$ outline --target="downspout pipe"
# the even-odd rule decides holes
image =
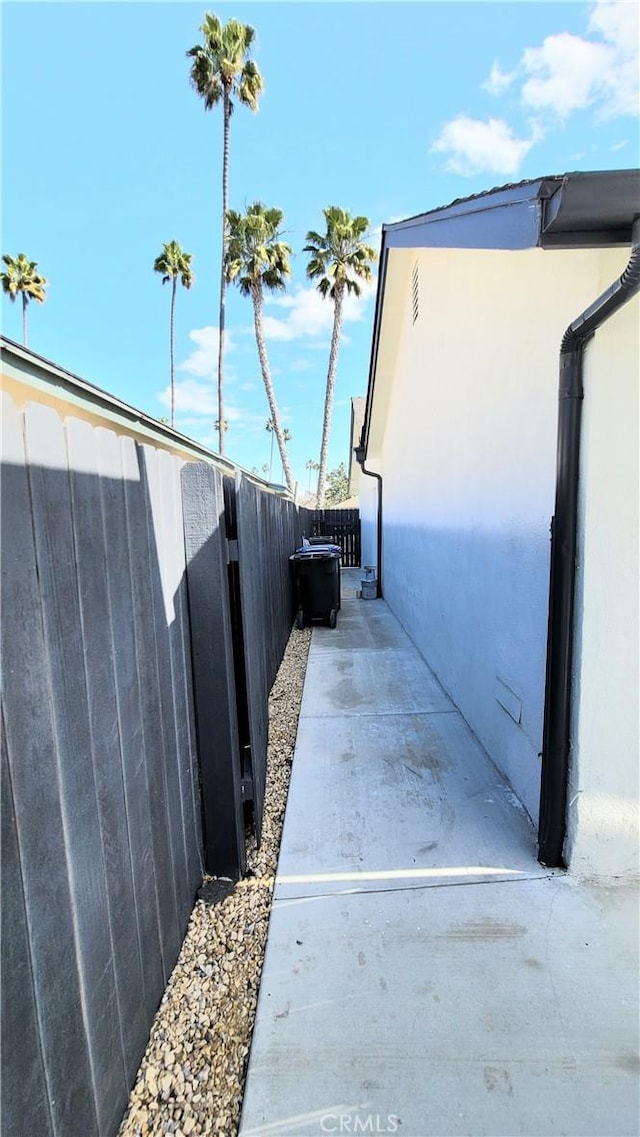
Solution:
[[[360,466],[363,474],[376,479],[378,484],[377,519],[377,582],[376,594],[379,599],[383,596],[382,587],[382,492],[383,486],[381,474],[366,469],[365,464],[365,449],[363,445],[358,445],[354,450],[356,460]]]
[[[640,218],[634,220],[630,260],[623,274],[568,327],[561,342],[559,366],[559,398],[555,511],[552,523],[547,654],[542,760],[538,860],[546,866],[564,868],[563,850],[566,834],[567,791],[571,743],[571,694],[573,657],[575,588],[578,524],[578,497],[582,404],[584,396],[583,379],[584,349],[601,325],[640,290]]]

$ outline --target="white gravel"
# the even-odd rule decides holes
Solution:
[[[150,1037],[118,1136],[139,1137],[163,1134],[187,1135],[216,1134],[232,1137],[237,1133],[264,951],[311,633],[294,629],[270,696],[266,795],[261,846],[248,841],[248,874],[225,899],[214,905],[196,902],[183,945],[152,1026]]]

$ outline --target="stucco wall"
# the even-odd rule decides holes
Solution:
[[[359,484],[359,503],[361,523],[361,558],[362,566],[375,566],[377,571],[377,528],[378,484],[376,479],[362,475]]]
[[[399,339],[387,412],[377,426],[384,481],[384,572],[385,597],[533,818],[538,814],[548,598],[549,531],[554,495],[559,341],[566,326],[599,293],[602,254],[597,251],[469,251],[429,249],[411,255],[419,265],[419,313],[414,324],[409,301],[395,317]],[[621,268],[626,262],[625,250],[609,256]]]
[[[602,327],[588,347],[585,355],[580,494],[580,522],[577,573],[577,638],[574,662],[574,709],[567,851],[572,871],[585,875],[614,876],[638,875],[640,868],[638,821],[639,759],[638,517],[639,513],[638,422],[638,338],[640,303],[637,297]],[[617,272],[609,265],[600,285],[606,288]]]

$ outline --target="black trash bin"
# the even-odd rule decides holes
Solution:
[[[298,607],[296,625],[300,629],[315,619],[322,619],[332,628],[336,627],[337,613],[340,608],[340,547],[332,544],[316,545],[305,546],[297,550],[290,558],[294,570]]]

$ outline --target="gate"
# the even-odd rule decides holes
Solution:
[[[306,536],[325,536],[336,544],[340,546],[343,567],[360,567],[361,559],[361,529],[359,509],[316,509],[307,511],[309,531]]]

